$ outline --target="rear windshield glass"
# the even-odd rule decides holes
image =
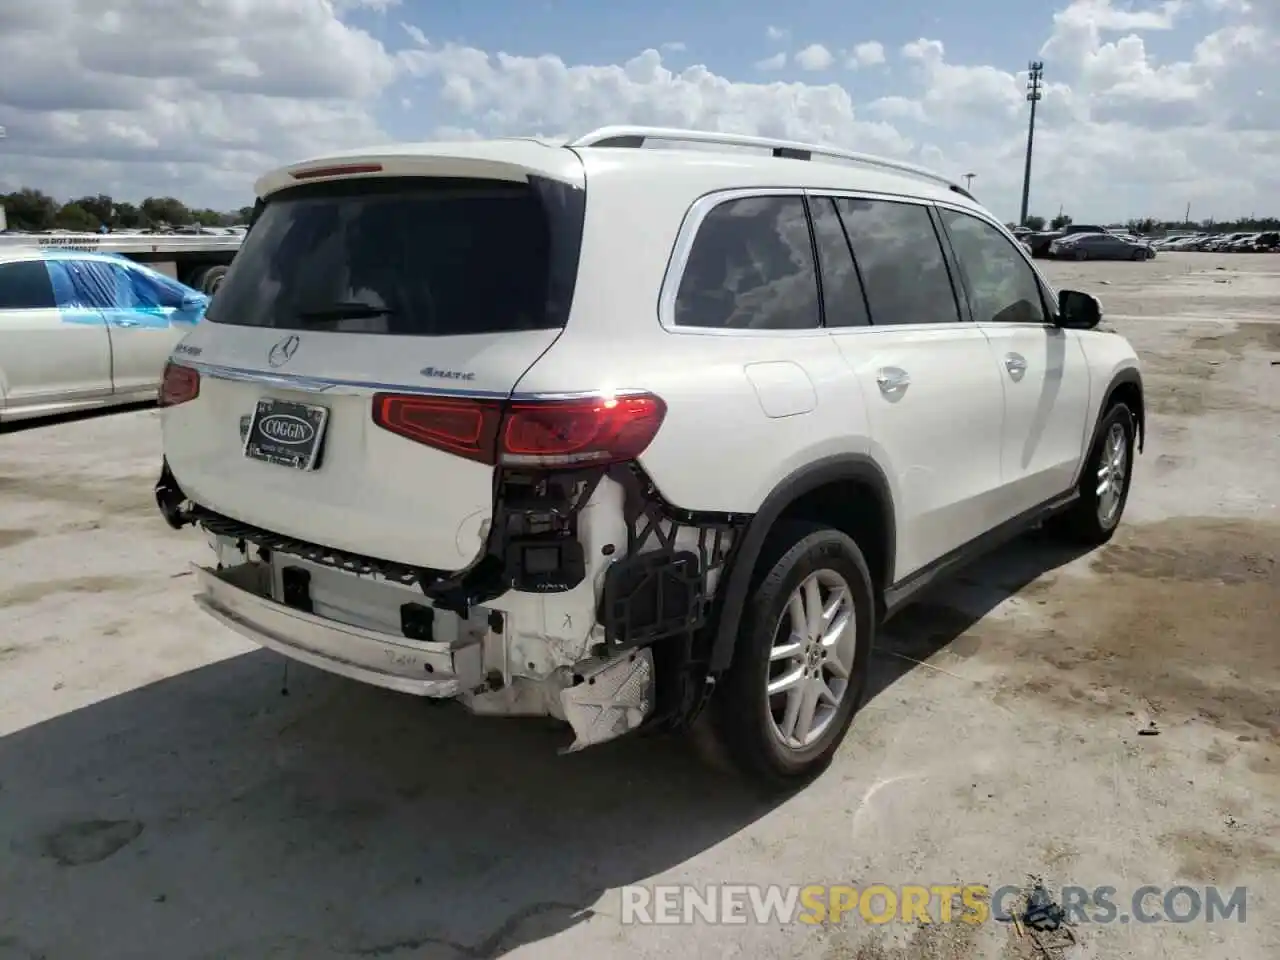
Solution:
[[[488,180],[380,178],[303,185],[272,196],[256,219],[210,307],[207,319],[216,323],[294,330],[428,336],[494,333],[563,327],[570,305],[581,238],[584,199],[582,190],[535,177],[525,184]]]

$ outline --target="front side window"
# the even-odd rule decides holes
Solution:
[[[50,275],[43,261],[31,260],[0,264],[0,310],[19,309],[47,309],[56,307]]]
[[[810,232],[803,199],[797,195],[732,199],[713,207],[697,229],[677,294],[675,305],[675,324],[689,327],[752,330],[785,330],[819,328],[820,324],[817,283]]]
[[[974,320],[980,322],[1047,323],[1039,284],[1033,271],[1011,242],[993,226],[971,215],[944,208],[939,211],[968,286]]]
[[[861,274],[872,325],[930,324],[944,322],[960,322],[959,310],[940,242],[927,208],[917,204],[878,200],[837,198],[836,204]]]

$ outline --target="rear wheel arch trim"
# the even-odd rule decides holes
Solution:
[[[840,454],[822,458],[800,468],[782,480],[767,497],[748,523],[725,576],[717,600],[718,614],[714,621],[709,672],[715,675],[727,669],[734,654],[744,606],[747,601],[753,574],[766,539],[786,509],[802,497],[827,484],[852,481],[865,484],[876,493],[886,526],[885,563],[888,578],[892,579],[895,562],[896,528],[892,492],[885,474],[875,459],[863,454]],[[874,584],[876,591],[882,591],[888,584]]]

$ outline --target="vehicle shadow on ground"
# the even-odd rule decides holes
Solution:
[[[878,637],[867,694],[867,701],[880,694],[905,674],[951,644],[995,608],[1042,576],[1088,553],[1088,548],[1058,541],[1038,530],[1019,537],[934,587],[885,625]]]
[[[104,408],[80,411],[12,421],[0,422],[0,436],[82,421],[92,420],[156,407],[156,400],[147,400]]]
[[[615,894],[594,907],[609,888],[643,881],[721,843],[772,809],[731,778],[702,766],[680,740],[641,737],[565,757],[555,753],[571,739],[545,721],[479,719],[451,705],[434,706],[299,667],[290,668],[290,695],[281,696],[282,659],[256,651],[173,677],[54,718],[0,739],[0,926],[0,955],[127,957],[345,957],[494,958],[604,913],[615,926],[621,899]]]
[[[560,758],[555,751],[569,741],[562,728],[540,721],[484,720],[298,667],[289,669],[289,696],[282,696],[283,660],[254,651],[77,709],[0,739],[0,898],[0,955],[127,957],[337,957],[494,958],[600,916],[616,927],[621,900],[609,889],[646,880],[718,845],[775,809],[730,777],[706,768],[680,740],[639,738]],[[922,660],[1019,587],[1070,556],[1060,549],[1026,539],[967,572],[957,586],[967,607],[925,605],[897,620],[884,648]],[[881,691],[914,665],[890,655],[877,658],[872,691]]]

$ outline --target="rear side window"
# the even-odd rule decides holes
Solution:
[[[47,309],[56,307],[52,285],[48,272],[43,261],[34,260],[0,264],[0,310],[13,309]]]
[[[214,323],[294,330],[423,336],[486,334],[564,327],[571,302],[581,240],[584,191],[532,176],[528,183],[466,179],[422,178],[377,178],[304,185],[280,192],[263,205],[206,316]]]
[[[960,321],[959,310],[940,242],[928,210],[925,206],[890,201],[837,198],[836,203],[861,274],[872,324],[879,325],[923,324]]]
[[[732,199],[715,206],[699,225],[685,268],[675,302],[675,323],[690,327],[753,330],[782,330],[819,328],[820,322],[817,283],[810,232],[803,199],[797,195]]]

